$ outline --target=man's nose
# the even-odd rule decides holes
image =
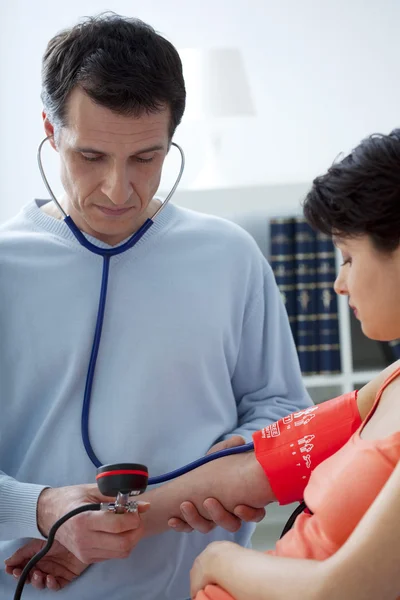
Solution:
[[[129,178],[127,172],[121,169],[115,169],[108,177],[103,186],[103,191],[115,206],[122,206],[127,203],[132,194],[132,186]]]

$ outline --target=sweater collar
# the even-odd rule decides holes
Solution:
[[[69,228],[65,223],[63,219],[57,219],[44,212],[41,207],[51,200],[46,200],[36,199],[23,208],[25,215],[39,227],[52,234],[73,242],[79,245],[79,243]],[[170,202],[156,217],[152,225],[137,243],[136,246],[143,244],[145,240],[157,233],[169,224],[173,217],[175,207]],[[116,247],[108,244],[88,234],[82,232],[85,237],[92,243],[98,247],[106,249]],[[127,241],[129,237],[117,244],[121,245]]]

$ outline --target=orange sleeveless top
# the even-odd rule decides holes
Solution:
[[[305,502],[313,514],[303,513],[298,516],[293,527],[276,545],[275,551],[267,553],[284,557],[324,560],[336,552],[345,542],[357,525],[389,478],[400,458],[400,431],[380,440],[365,440],[360,437],[362,430],[377,408],[383,391],[400,373],[399,367],[384,383],[378,393],[372,408],[360,427],[340,450],[315,468],[304,493]],[[196,600],[233,600],[231,596],[216,586],[207,586],[205,590],[196,595]]]

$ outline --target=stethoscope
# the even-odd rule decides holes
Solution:
[[[97,359],[101,337],[106,303],[110,261],[112,257],[123,253],[134,247],[152,225],[155,219],[165,208],[179,184],[184,170],[185,158],[182,148],[177,143],[171,142],[180,152],[181,162],[179,173],[171,190],[152,218],[148,218],[136,232],[125,242],[121,245],[107,249],[99,247],[89,241],[78,228],[70,216],[66,213],[54,194],[44,171],[41,154],[43,145],[51,138],[47,137],[39,145],[37,156],[39,170],[44,183],[53,201],[64,217],[64,221],[79,243],[92,253],[103,257],[103,265],[99,303],[93,342],[86,379],[81,419],[81,431],[82,439],[87,455],[98,469],[102,464],[95,454],[90,441],[89,432],[89,415],[92,390]]]
[[[109,465],[102,465],[92,449],[89,436],[89,413],[92,389],[103,324],[106,303],[110,258],[131,249],[151,226],[155,218],[165,207],[174,193],[182,177],[185,161],[183,150],[178,144],[171,142],[179,151],[181,156],[181,164],[177,179],[168,195],[153,217],[146,220],[144,224],[122,245],[107,249],[101,248],[90,242],[78,228],[70,216],[66,214],[49,185],[41,160],[41,151],[44,144],[51,136],[45,138],[39,145],[37,156],[40,173],[51,198],[64,217],[64,221],[79,243],[91,252],[104,258],[98,312],[85,386],[81,420],[81,430],[83,443],[88,456],[97,469],[96,480],[100,491],[103,495],[117,498],[114,502],[82,505],[61,517],[50,529],[46,545],[30,559],[23,569],[14,594],[14,600],[19,600],[31,569],[45,556],[52,546],[58,528],[69,519],[78,514],[88,511],[105,511],[117,513],[136,512],[138,503],[129,501],[131,496],[136,496],[145,491],[147,486],[162,483],[180,476],[202,465],[221,457],[250,451],[254,449],[254,444],[250,443],[222,450],[202,457],[180,468],[165,474],[149,478],[147,466],[134,463],[125,463]],[[287,523],[281,537],[292,527],[296,517],[307,507],[302,503],[294,512]]]
[[[103,324],[106,303],[110,261],[111,257],[118,255],[134,247],[151,226],[156,218],[166,206],[176,190],[182,177],[185,165],[185,158],[183,150],[176,142],[171,143],[180,151],[181,163],[178,175],[174,184],[167,196],[152,218],[147,219],[143,225],[123,244],[112,248],[105,249],[97,246],[89,241],[78,228],[72,219],[64,210],[58,201],[49,183],[44,170],[41,157],[42,147],[52,136],[44,138],[38,147],[37,158],[39,170],[44,183],[51,198],[63,216],[64,221],[79,243],[92,253],[103,257],[103,267],[98,311],[92,347],[86,379],[81,418],[81,429],[82,439],[87,455],[98,470],[102,465],[91,445],[89,434],[89,415],[93,383]],[[203,457],[187,466],[167,474],[149,478],[148,485],[164,482],[187,472],[209,461],[230,454],[244,452],[254,449],[254,444],[250,443],[236,448],[232,448]]]

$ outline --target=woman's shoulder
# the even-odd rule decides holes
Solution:
[[[400,361],[397,361],[380,374],[381,376],[376,383],[377,388],[375,396],[376,398],[376,407],[363,430],[362,437],[365,439],[384,439],[392,435],[400,432]]]
[[[387,367],[358,391],[357,402],[361,418],[363,420],[367,417],[381,391],[383,392],[390,387],[395,387],[400,386],[400,359]]]

